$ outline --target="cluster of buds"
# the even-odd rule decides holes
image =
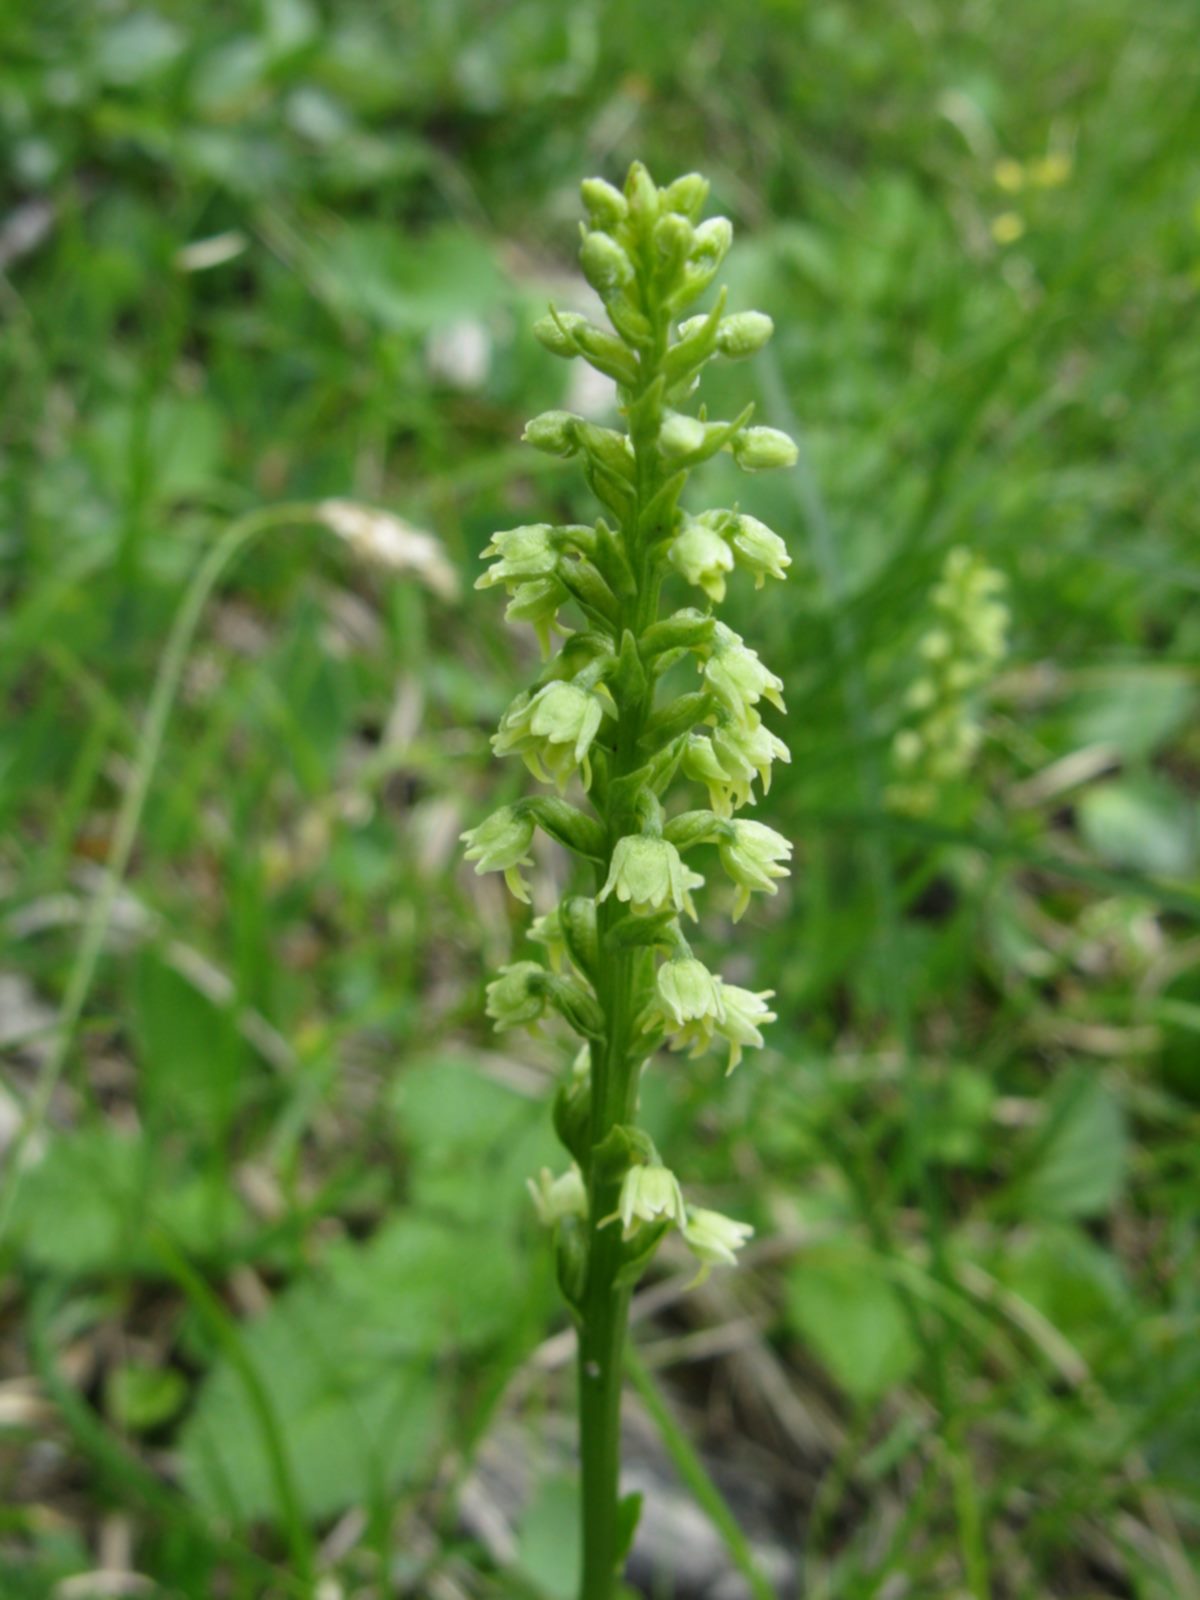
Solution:
[[[737,508],[688,512],[680,501],[690,470],[725,450],[748,472],[792,465],[797,450],[786,434],[752,423],[753,406],[729,421],[686,408],[707,363],[753,356],[773,334],[771,320],[759,312],[726,313],[723,289],[703,313],[687,315],[714,282],[733,236],[726,218],[700,220],[709,185],[694,173],[659,189],[636,162],[621,190],[598,178],[583,184],[582,271],[605,305],[610,327],[554,309],[534,327],[541,344],[558,358],[583,360],[615,382],[623,428],[613,430],[561,409],[535,416],[523,435],[535,449],[578,462],[603,511],[593,526],[531,524],[495,533],[483,554],[490,563],[478,586],[504,585],[510,597],[507,616],[535,628],[544,660],[540,677],[506,710],[492,744],[498,755],[519,755],[536,779],[555,784],[560,798],[520,801],[463,835],[478,872],[501,871],[518,899],[529,899],[523,872],[537,826],[567,846],[591,871],[592,885],[536,918],[529,934],[547,961],[521,960],[504,969],[488,987],[488,1012],[499,1028],[537,1027],[550,1012],[563,1017],[585,1044],[556,1102],[555,1124],[573,1162],[559,1178],[546,1171],[530,1186],[540,1217],[556,1231],[562,1287],[577,1307],[589,1281],[589,1252],[619,1222],[624,1283],[642,1270],[663,1234],[675,1228],[702,1264],[730,1263],[751,1229],[691,1203],[636,1125],[636,1084],[646,1061],[661,1044],[698,1055],[716,1046],[727,1050],[729,1070],[762,1041],[771,996],[728,984],[691,953],[680,919],[697,917],[693,895],[706,881],[689,858],[708,849],[732,882],[734,918],[786,876],[792,846],[775,830],[735,815],[770,785],[772,764],[790,757],[763,712],[784,710],[783,683],[712,610],[741,573],[757,587],[785,577],[791,560],[781,536]],[[657,692],[664,674],[690,656],[698,672],[694,688],[669,697]],[[668,791],[688,782],[707,792],[707,809],[679,810]],[[672,583],[686,586],[674,610],[660,603]]]
[[[934,620],[917,643],[921,668],[905,695],[906,720],[892,740],[893,781],[888,788],[888,802],[895,810],[923,816],[935,811],[950,787],[966,775],[983,739],[977,709],[980,692],[995,674],[1006,653],[1009,610],[1000,598],[1006,579],[976,554],[958,546],[949,552],[931,598]]]

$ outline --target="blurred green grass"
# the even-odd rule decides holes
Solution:
[[[454,836],[520,779],[491,765],[486,735],[529,664],[471,578],[492,529],[584,504],[573,480],[514,446],[524,416],[563,400],[565,373],[528,336],[548,297],[571,297],[577,179],[643,157],[658,176],[700,166],[738,229],[730,297],[771,312],[780,334],[755,372],[763,418],[798,429],[802,470],[740,498],[787,537],[796,563],[787,590],[739,599],[788,691],[793,762],[769,798],[800,859],[794,886],[725,957],[779,992],[771,1053],[718,1090],[718,1066],[668,1064],[646,1086],[656,1137],[781,1248],[726,1290],[797,1385],[836,1404],[848,1441],[790,1513],[808,1594],[1195,1595],[1200,1441],[1197,1318],[1200,515],[1195,314],[1200,284],[1199,73],[1187,0],[1072,0],[1063,7],[773,3],[603,4],[269,4],[11,5],[0,14],[1,581],[4,1137],[35,1098],[88,906],[94,902],[166,637],[190,576],[232,520],[264,504],[352,497],[437,532],[463,579],[458,603],[362,564],[325,532],[279,529],[245,553],[200,622],[86,1009],[5,1237],[0,1357],[25,1397],[0,1432],[5,1593],[39,1595],[92,1566],[105,1514],[133,1516],[132,1564],[178,1595],[303,1593],[332,1517],[361,1505],[364,1530],[334,1564],[346,1594],[365,1593],[395,1561],[401,1593],[450,1577],[473,1593],[530,1592],[545,1572],[502,1571],[460,1537],[449,1491],[556,1309],[521,1179],[552,1153],[544,1104],[557,1049],[509,1060],[480,1023],[483,977],[522,939],[523,920],[458,864]],[[988,697],[983,757],[935,818],[904,822],[883,808],[889,745],[944,552],[974,547],[1008,578],[1013,655]]]

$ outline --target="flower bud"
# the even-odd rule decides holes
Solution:
[[[699,174],[693,172],[677,178],[662,193],[662,204],[664,209],[686,217],[694,223],[702,211],[710,189],[709,181]]]
[[[695,453],[704,447],[707,439],[707,425],[697,418],[673,412],[666,417],[659,434],[659,447],[665,457],[672,460],[679,459]]]
[[[625,192],[631,220],[643,230],[648,230],[659,214],[660,204],[659,192],[644,164],[635,160],[629,168],[625,183]]]
[[[523,441],[544,452],[564,458],[572,456],[578,449],[575,430],[580,419],[568,412],[560,410],[550,410],[537,415],[527,423],[522,437]]]
[[[738,466],[747,471],[754,471],[793,466],[798,458],[797,445],[782,431],[762,426],[752,426],[741,431],[732,441],[732,452]]]
[[[722,319],[718,327],[716,343],[720,353],[729,358],[742,358],[755,354],[765,346],[773,334],[774,326],[772,319],[764,313],[748,311],[731,315]]]
[[[723,261],[732,243],[733,232],[731,223],[725,217],[715,217],[707,220],[696,229],[690,258],[692,265],[707,273],[715,273]]]
[[[633,282],[635,275],[633,264],[623,247],[607,233],[593,231],[585,235],[580,252],[580,262],[585,277],[602,299],[609,300]]]
[[[677,912],[685,911],[695,921],[696,914],[690,891],[703,885],[704,878],[686,868],[675,846],[660,838],[644,835],[628,835],[619,839],[614,849],[607,879],[597,899],[603,901],[615,892],[618,901],[630,904],[635,914],[643,915],[670,908]]]
[[[565,358],[575,357],[578,353],[573,334],[575,328],[587,323],[587,318],[578,313],[566,312],[557,312],[541,317],[533,326],[532,332],[541,344],[553,354]]]
[[[581,182],[581,195],[594,229],[610,231],[617,227],[628,215],[628,204],[623,194],[615,186],[600,178],[589,178]]]
[[[678,214],[668,213],[654,225],[653,240],[656,258],[663,281],[670,285],[688,258],[693,244],[694,232],[689,222]]]

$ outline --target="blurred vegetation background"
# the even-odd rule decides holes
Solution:
[[[571,1596],[569,1340],[522,1180],[554,1154],[546,1103],[566,1042],[498,1043],[481,1020],[484,978],[524,941],[525,913],[460,864],[457,834],[522,785],[486,739],[534,654],[471,583],[493,529],[594,514],[572,471],[515,445],[525,417],[555,404],[605,411],[528,334],[549,299],[576,305],[577,180],[644,159],[659,180],[699,167],[737,228],[730,297],[776,318],[772,352],[727,380],[803,441],[799,470],[748,490],[708,467],[704,504],[732,496],[788,538],[790,584],[735,599],[787,689],[792,752],[762,814],[797,843],[791,888],[737,930],[718,916],[699,935],[730,978],[778,991],[769,1049],[724,1083],[719,1061],[663,1061],[646,1081],[646,1112],[668,1161],[759,1232],[748,1266],[686,1296],[678,1257],[641,1296],[637,1336],[652,1403],[631,1407],[631,1467],[651,1501],[635,1569],[651,1594],[737,1594],[646,1418],[682,1422],[782,1592],[831,1597],[1200,1596],[1200,838],[1200,344],[1200,77],[1193,1],[655,0],[262,1],[11,0],[0,12],[0,562],[0,810],[0,1139],[5,1151],[0,1319],[0,1592],[7,1597]],[[947,552],[973,551],[1006,579],[1010,651],[972,700],[979,754],[915,808],[896,804],[896,752]],[[183,594],[232,521],[260,507],[337,497],[378,509],[354,539],[286,515],[231,560],[197,622],[159,748],[138,746]],[[445,556],[396,571],[410,526],[436,534]],[[139,780],[149,789],[125,841],[118,812]],[[549,887],[565,864],[547,850],[534,877]]]

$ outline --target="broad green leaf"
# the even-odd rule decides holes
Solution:
[[[231,1190],[174,1163],[155,1161],[145,1141],[105,1128],[62,1134],[52,1140],[44,1156],[21,1179],[14,1210],[14,1230],[21,1256],[31,1265],[52,1273],[73,1276],[132,1271],[159,1277],[157,1258],[146,1242],[147,1229],[156,1222],[168,1229],[187,1253],[205,1260],[221,1257],[239,1237],[245,1221],[244,1207]]]
[[[464,230],[445,228],[418,237],[387,224],[361,221],[347,224],[328,248],[324,265],[332,290],[344,308],[395,332],[422,333],[464,318],[476,319],[486,315],[509,297],[510,291],[484,240]]]
[[[522,1575],[550,1600],[571,1600],[577,1589],[578,1548],[580,1528],[578,1483],[565,1476],[545,1478],[538,1486],[521,1522],[518,1546],[518,1566]]]
[[[1086,1218],[1104,1214],[1111,1208],[1123,1187],[1128,1157],[1128,1137],[1122,1107],[1103,1078],[1093,1073],[1072,1073],[1060,1081],[1050,1099],[1048,1123],[1035,1144],[1031,1164],[1016,1186],[1014,1197],[1023,1214],[1046,1219]]]
[[[120,1429],[136,1432],[152,1430],[173,1418],[182,1408],[188,1396],[188,1386],[183,1374],[174,1368],[145,1366],[127,1363],[112,1369],[105,1386],[105,1397],[108,1413]]]
[[[787,1281],[787,1310],[792,1325],[851,1399],[867,1402],[875,1400],[913,1373],[919,1355],[895,1290],[880,1259],[865,1248],[848,1243],[806,1251],[790,1270]]]
[[[1125,760],[1135,760],[1153,753],[1193,716],[1197,698],[1196,688],[1184,673],[1167,670],[1131,671],[1114,677],[1101,686],[1082,692],[1069,708],[1069,738],[1072,744],[1087,745],[1101,744],[1113,746]]]
[[[1195,801],[1164,780],[1150,777],[1124,778],[1095,786],[1082,797],[1078,808],[1081,831],[1089,846],[1108,863],[1167,877],[1185,876],[1196,868],[1199,812]]]
[[[146,948],[139,957],[135,969],[133,1017],[144,1106],[148,1113],[211,1135],[225,1126],[232,1114],[243,1050],[231,1015],[215,1005],[162,960],[154,948]]]

